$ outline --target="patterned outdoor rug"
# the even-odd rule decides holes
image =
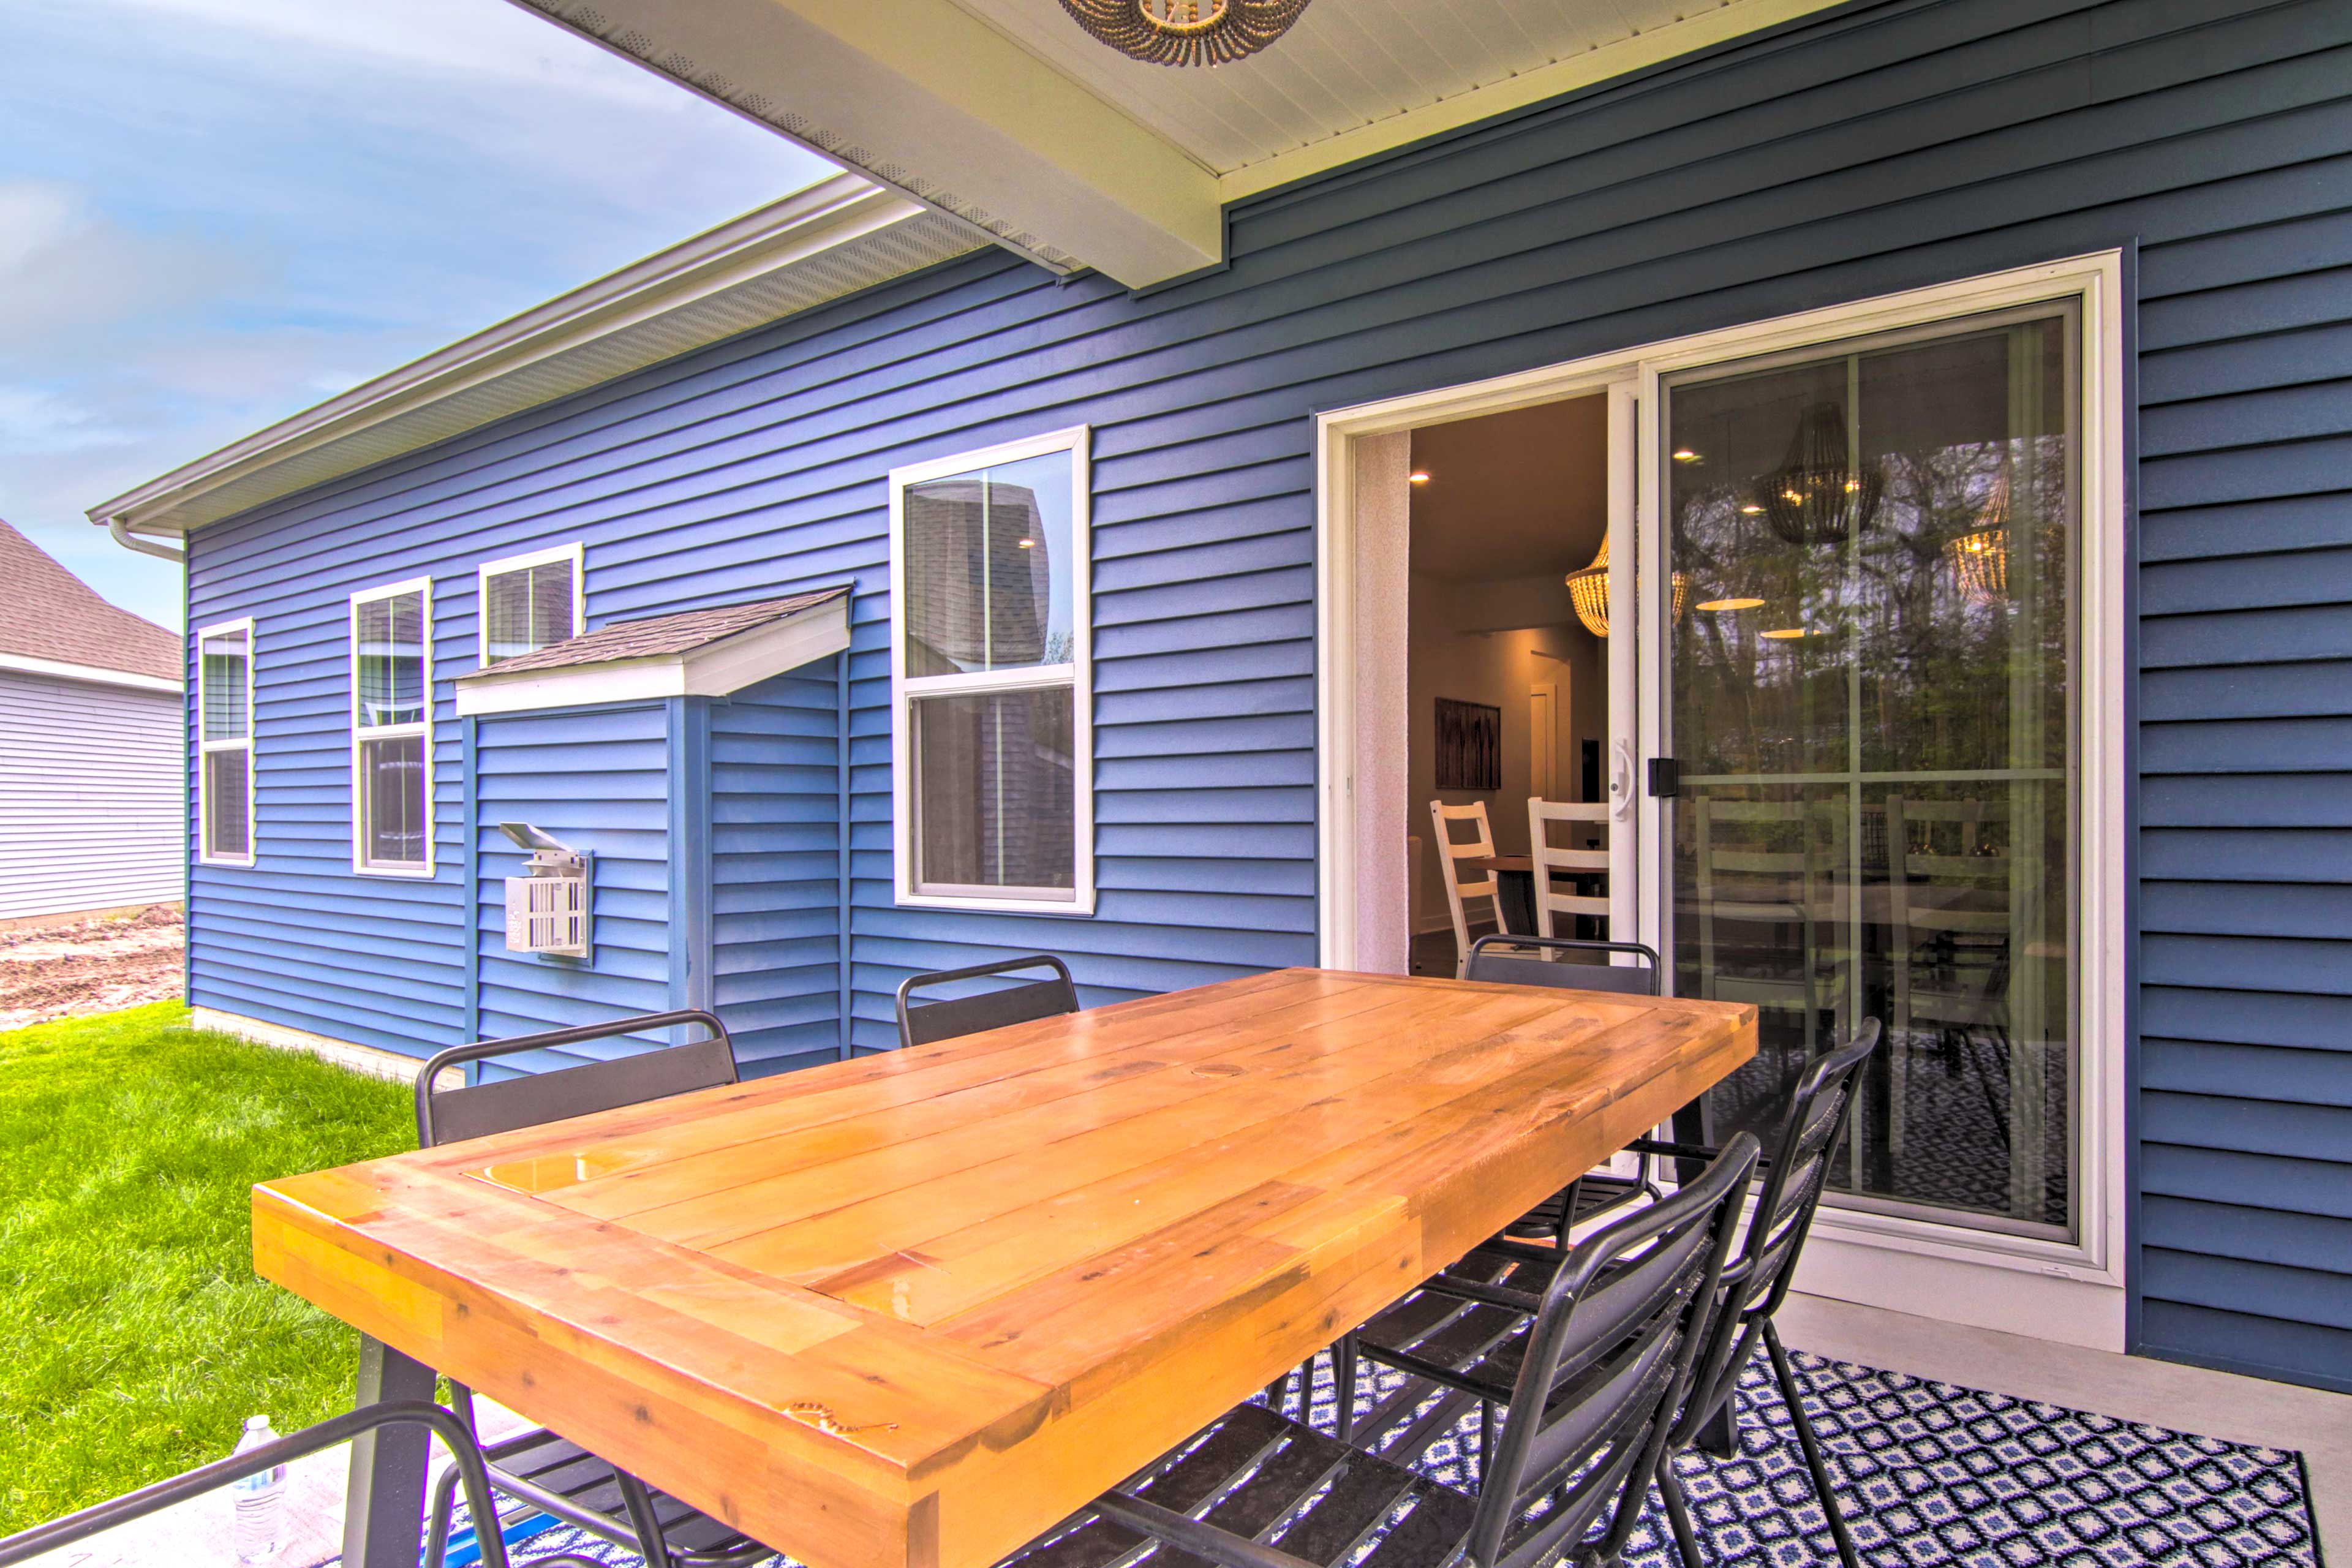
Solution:
[[[1812,1392],[1807,1405],[1841,1484],[1841,1506],[1863,1558],[1875,1568],[2233,1568],[2252,1564],[2320,1568],[2300,1458],[2291,1451],[2250,1447],[1794,1352]],[[1741,1453],[1723,1461],[1691,1453],[1678,1461],[1707,1563],[1799,1568],[1836,1562],[1833,1544],[1804,1468],[1786,1407],[1759,1358],[1741,1381]],[[1624,1557],[1628,1568],[1683,1568],[1654,1493]],[[516,1562],[567,1549],[614,1565],[637,1564],[637,1557],[564,1529],[516,1542]],[[1476,1445],[1475,1416],[1431,1448],[1423,1466],[1440,1479],[1460,1483],[1462,1447]],[[1328,1429],[1332,1396],[1327,1367],[1318,1366],[1317,1424]]]

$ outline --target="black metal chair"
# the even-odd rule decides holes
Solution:
[[[1080,1010],[1070,972],[1060,958],[1042,953],[911,976],[897,989],[896,1010],[901,1047],[917,1046]],[[1051,970],[1055,976],[955,997],[920,1003],[913,998],[918,990],[1042,968]]]
[[[1661,959],[1656,951],[1641,942],[1538,937],[1496,933],[1481,937],[1473,943],[1464,976],[1473,982],[1544,986],[1652,996],[1660,994]],[[1619,954],[1633,955],[1643,962],[1630,965],[1613,964],[1609,958]],[[1580,962],[1558,962],[1549,953],[1576,959]]]
[[[416,1079],[415,1101],[420,1147],[502,1132],[740,1081],[730,1037],[719,1018],[705,1010],[679,1010],[452,1047],[428,1059]],[[772,1549],[648,1485],[552,1432],[536,1429],[484,1446],[482,1452],[494,1489],[666,1568],[739,1568],[772,1555]],[[705,1037],[620,1058],[457,1088],[435,1088],[443,1071],[460,1065],[688,1026],[699,1026]],[[446,1548],[457,1475],[445,1469],[432,1492],[424,1568],[438,1568]],[[453,1382],[458,1406],[472,1428],[471,1392]]]
[[[1464,978],[1477,982],[1574,989],[1655,997],[1660,994],[1662,963],[1656,951],[1640,942],[1493,934],[1480,938],[1472,945]],[[1631,1177],[1600,1170],[1586,1173],[1505,1228],[1501,1235],[1509,1238],[1562,1242],[1572,1227],[1640,1198],[1656,1198],[1662,1192],[1648,1155],[1637,1155],[1637,1170]],[[1629,954],[1642,961],[1632,965],[1609,962],[1616,954]]]
[[[1230,1568],[1529,1568],[1579,1544],[1614,1501],[1614,1517],[1576,1560],[1587,1568],[1614,1565],[1636,1521],[1702,1344],[1757,1148],[1743,1133],[1699,1179],[1662,1201],[1612,1222],[1568,1253],[1548,1252],[1555,1266],[1540,1289],[1465,1284],[1465,1310],[1492,1315],[1494,1331],[1482,1354],[1458,1364],[1431,1364],[1412,1405],[1439,1394],[1433,1411],[1391,1424],[1374,1453],[1254,1404],[1234,1411],[1001,1564],[1000,1568],[1121,1568],[1156,1542],[1155,1560],[1177,1564],[1201,1559]],[[1408,1467],[1473,1399],[1505,1411],[1497,1440],[1483,1451],[1475,1489],[1455,1489]],[[1423,1290],[1448,1289],[1452,1270]]]
[[[1764,1178],[1738,1253],[1723,1273],[1722,1299],[1707,1334],[1707,1344],[1665,1445],[1666,1461],[1690,1446],[1726,1458],[1738,1447],[1732,1392],[1759,1342],[1765,1344],[1844,1568],[1859,1567],[1814,1431],[1802,1405],[1802,1385],[1770,1321],[1787,1292],[1868,1059],[1879,1044],[1880,1022],[1868,1018],[1844,1045],[1815,1060],[1800,1079],[1786,1104],[1770,1155],[1756,1162]],[[1531,1291],[1565,1268],[1577,1253],[1497,1240],[1378,1316],[1335,1350],[1340,1411],[1351,1412],[1359,1358],[1425,1377],[1431,1369],[1466,1366],[1487,1353],[1499,1324],[1465,1302],[1486,1302],[1498,1290]],[[1662,1461],[1657,1477],[1685,1568],[1702,1568],[1685,1500],[1669,1462]],[[1720,1161],[1718,1152],[1702,1146],[1643,1138],[1631,1146],[1650,1157],[1690,1163]],[[1367,1425],[1386,1418],[1386,1406],[1366,1416]],[[1751,1136],[1743,1132],[1724,1146],[1727,1150]]]
[[[1668,1457],[1694,1445],[1720,1458],[1738,1450],[1733,1395],[1740,1375],[1760,1343],[1765,1347],[1843,1568],[1859,1568],[1858,1557],[1803,1402],[1803,1384],[1780,1342],[1772,1320],[1787,1293],[1858,1094],[1865,1067],[1881,1042],[1881,1022],[1865,1018],[1846,1043],[1811,1062],[1795,1085],[1763,1169],[1760,1189],[1738,1256],[1724,1274],[1724,1300],[1689,1396],[1669,1436]],[[1661,1489],[1685,1568],[1703,1568],[1684,1492],[1669,1461],[1658,1471]],[[1650,1153],[1686,1160],[1711,1158],[1706,1147],[1644,1140]]]
[[[0,1565],[20,1564],[239,1480],[394,1424],[425,1425],[449,1451],[452,1463],[448,1472],[462,1483],[475,1520],[494,1520],[492,1493],[484,1461],[467,1424],[455,1412],[425,1403],[389,1402],[366,1406],[295,1432],[260,1447],[218,1460],[0,1540]],[[499,1531],[493,1528],[479,1534],[478,1546],[484,1568],[508,1568],[509,1558]],[[597,1568],[593,1560],[572,1553],[537,1559],[532,1568]]]

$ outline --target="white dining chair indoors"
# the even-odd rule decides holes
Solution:
[[[1608,928],[1611,909],[1609,897],[1559,892],[1552,879],[1556,873],[1606,873],[1609,867],[1610,807],[1604,803],[1570,803],[1530,798],[1528,804],[1534,910],[1539,935],[1549,938],[1578,935],[1574,928],[1556,929],[1561,917],[1591,916],[1601,921],[1601,936],[1605,940],[1614,935]],[[1556,846],[1551,836],[1555,825],[1566,825],[1560,835],[1571,840],[1591,837],[1597,829],[1601,846],[1589,848],[1573,842]]]
[[[1451,807],[1439,801],[1430,802],[1439,866],[1448,902],[1457,951],[1456,979],[1465,974],[1471,942],[1465,900],[1484,897],[1492,910],[1497,932],[1509,931],[1500,899],[1497,875],[1489,868],[1480,879],[1464,880],[1457,861],[1494,857],[1495,852],[1492,830],[1484,803]],[[1455,841],[1453,824],[1475,824],[1475,837]]]

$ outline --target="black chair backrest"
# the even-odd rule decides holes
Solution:
[[[897,1018],[902,1047],[921,1045],[1080,1010],[1070,972],[1062,960],[1050,954],[1034,954],[951,970],[914,975],[901,984],[897,994]],[[1054,977],[929,1002],[917,1002],[912,995],[917,990],[1039,968],[1052,970]]]
[[[1784,1111],[1739,1255],[1726,1272],[1722,1307],[1676,1436],[1685,1442],[1729,1392],[1754,1348],[1742,1338],[1778,1310],[1787,1292],[1857,1099],[1864,1068],[1881,1040],[1881,1022],[1869,1017],[1838,1047],[1812,1062],[1799,1079]]]
[[[466,1045],[441,1051],[427,1061],[415,1080],[415,1108],[420,1147],[507,1131],[740,1081],[730,1036],[721,1022],[710,1012],[688,1008]],[[707,1037],[679,1045],[653,1046],[629,1056],[455,1089],[436,1089],[436,1079],[447,1068],[527,1052],[630,1036],[686,1024],[699,1025]]]
[[[1591,941],[1491,933],[1474,942],[1464,977],[1469,981],[1576,989],[1654,996],[1660,994],[1661,960],[1655,951],[1640,942]],[[1592,955],[1593,962],[1557,963],[1543,957],[1512,953],[1511,949],[1538,949],[1547,952]],[[1611,954],[1633,954],[1643,962],[1631,966],[1610,963]]]
[[[1741,1203],[1759,1152],[1752,1134],[1737,1134],[1694,1183],[1596,1231],[1576,1247],[1549,1283],[1528,1331],[1516,1383],[1493,1454],[1484,1457],[1469,1556],[1483,1568],[1522,1568],[1577,1542],[1613,1495],[1619,1512],[1597,1561],[1613,1563],[1635,1521],[1709,1324]],[[1553,1506],[1532,1519],[1528,1510],[1549,1496]]]
[[[96,1535],[186,1502],[210,1490],[345,1443],[366,1433],[398,1425],[424,1426],[447,1447],[471,1513],[477,1519],[493,1518],[496,1503],[481,1453],[465,1422],[453,1411],[425,1402],[386,1402],[365,1405],[242,1453],[235,1454],[0,1540],[0,1565],[28,1563]],[[479,1551],[484,1568],[507,1568],[508,1559],[500,1531],[491,1531],[480,1537]]]

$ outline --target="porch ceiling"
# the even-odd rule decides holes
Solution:
[[[1087,265],[1138,288],[1221,262],[1223,205],[1823,9],[1840,0],[1318,0],[1284,40],[1256,57],[1212,69],[1140,65],[1092,40],[1051,0],[541,0],[513,1],[819,151],[986,230],[999,241],[1060,270]]]

